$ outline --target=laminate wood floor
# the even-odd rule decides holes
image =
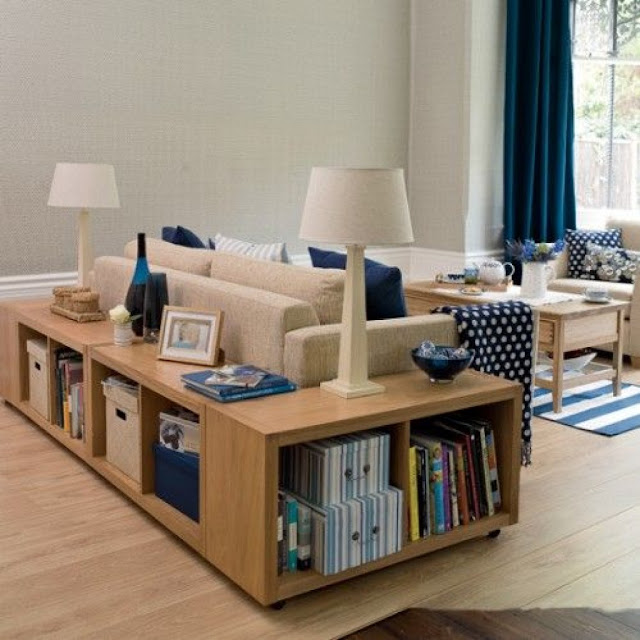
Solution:
[[[534,465],[521,471],[521,523],[503,530],[499,538],[475,540],[292,600],[280,612],[259,606],[233,584],[10,406],[0,405],[0,638],[216,638],[259,638],[318,639],[342,637],[413,606],[435,610],[493,610],[591,608],[613,611],[638,608],[640,593],[640,429],[610,439],[539,420],[534,421]],[[625,380],[640,383],[640,371],[625,370]]]

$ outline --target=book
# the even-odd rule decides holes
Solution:
[[[500,488],[497,465],[497,457],[495,443],[495,436],[492,428],[486,428],[486,438],[488,453],[488,458],[493,502],[495,511],[499,511],[501,507],[501,495]]]
[[[417,444],[428,449],[429,455],[429,480],[430,524],[432,533],[440,534],[446,532],[445,522],[444,479],[443,474],[443,461],[442,442],[421,434],[412,434],[410,440],[413,444]]]
[[[221,402],[227,402],[293,391],[297,389],[297,385],[283,376],[266,372],[260,381],[250,386],[231,385],[206,382],[211,378],[213,370],[209,369],[181,375],[181,379],[186,387]],[[243,365],[247,367],[252,365]]]
[[[449,485],[451,504],[451,522],[452,528],[459,526],[460,522],[458,498],[458,490],[456,468],[456,459],[454,446],[450,443],[446,443],[448,459]]]
[[[291,496],[287,495],[285,499],[285,509],[287,516],[287,562],[286,567],[289,572],[295,572],[297,569],[297,550],[298,544],[297,523],[298,503],[296,499]]]
[[[286,533],[287,529],[285,503],[285,494],[279,490],[278,495],[277,535],[277,571],[278,575],[281,575],[287,565],[288,555],[288,551],[286,539]]]
[[[443,486],[444,517],[445,525],[445,531],[450,531],[452,528],[452,510],[451,495],[448,452],[449,446],[445,442],[441,441],[442,453],[442,464]]]
[[[309,507],[299,502],[297,508],[297,569],[300,571],[311,569],[311,511]]]
[[[417,541],[420,537],[420,529],[418,503],[418,485],[417,462],[417,452],[415,446],[411,446],[409,450],[409,485],[410,535],[410,541]]]
[[[429,477],[429,451],[423,447],[417,447],[418,461],[418,474],[419,484],[418,488],[419,506],[420,528],[421,537],[426,537],[431,533],[432,529],[429,524],[430,520],[430,512]]]
[[[289,383],[285,385],[274,387],[262,388],[242,389],[241,391],[230,394],[219,395],[213,390],[208,390],[190,383],[185,383],[185,387],[192,390],[207,396],[219,402],[232,402],[241,400],[266,396],[295,391],[298,387],[293,383]]]

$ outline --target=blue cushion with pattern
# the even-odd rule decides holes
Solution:
[[[565,241],[567,246],[568,256],[568,278],[591,279],[593,278],[585,268],[585,259],[587,255],[587,244],[590,243],[598,245],[602,247],[622,248],[622,235],[620,229],[609,229],[607,230],[567,230],[565,234]]]
[[[365,280],[366,314],[367,320],[385,319],[399,317],[403,317],[407,315],[402,282],[402,277],[400,269],[396,267],[391,267],[369,259],[365,259]],[[346,269],[346,254],[309,247],[308,250],[314,267]]]

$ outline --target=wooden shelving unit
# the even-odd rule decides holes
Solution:
[[[292,393],[227,404],[219,404],[183,387],[179,375],[199,367],[156,359],[155,346],[137,343],[127,348],[112,346],[112,328],[108,322],[80,324],[49,313],[46,304],[17,302],[0,304],[0,329],[16,339],[0,341],[1,356],[9,361],[10,375],[0,376],[1,395],[194,549],[262,604],[271,604],[489,533],[518,521],[521,391],[518,384],[473,372],[465,372],[452,385],[432,385],[421,372],[415,371],[380,378],[387,392],[376,396],[345,400],[315,387]],[[280,447],[336,435],[381,428],[391,435],[390,482],[406,492],[409,485],[408,452],[412,420],[466,409],[493,422],[503,502],[501,512],[445,533],[410,543],[405,530],[402,551],[328,577],[311,570],[277,576],[277,500]],[[26,340],[35,335],[47,339],[51,349],[63,344],[81,352],[85,359],[86,442],[74,440],[34,411],[29,404],[24,369]],[[176,403],[199,415],[201,436],[199,488],[200,520],[195,522],[154,495],[154,461],[151,444],[157,439],[158,413]],[[106,419],[102,380],[116,372],[138,383],[141,432],[141,478],[137,483],[106,460]]]

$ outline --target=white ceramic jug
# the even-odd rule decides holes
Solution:
[[[514,271],[514,267],[511,263],[507,262],[503,264],[496,260],[487,260],[482,262],[479,268],[479,278],[482,282],[493,285],[504,281],[508,277],[512,275]]]

